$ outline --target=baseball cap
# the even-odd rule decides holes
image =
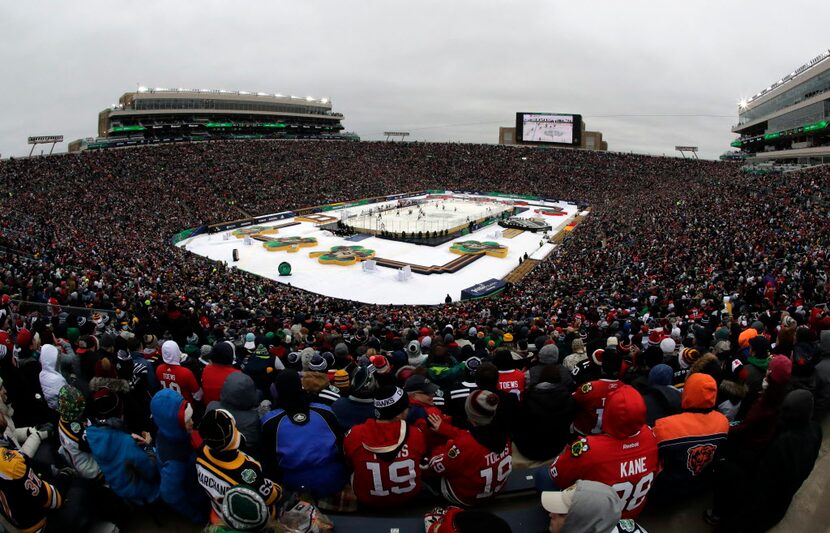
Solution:
[[[541,503],[543,508],[549,513],[562,514],[568,514],[573,501],[573,497],[576,490],[576,483],[561,491],[543,491],[541,494]]]
[[[431,382],[423,375],[413,375],[406,380],[404,387],[404,392],[422,392],[426,394],[433,395],[439,390],[438,386]]]

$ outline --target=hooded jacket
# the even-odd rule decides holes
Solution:
[[[57,348],[51,344],[47,344],[42,347],[40,356],[41,370],[39,376],[42,391],[46,400],[47,404],[51,409],[56,410],[57,408],[58,395],[62,386],[66,385],[66,381],[62,374],[57,370],[58,352]]]
[[[657,441],[651,429],[645,424],[646,408],[641,396],[632,386],[624,385],[607,396],[602,421],[602,434],[585,436],[578,439],[557,456],[549,469],[550,478],[557,487],[565,489],[580,479],[596,481],[612,486],[623,488],[628,496],[623,503],[622,519],[635,519],[645,506],[647,496],[659,469]]]
[[[252,378],[246,374],[236,371],[228,376],[222,388],[219,401],[212,402],[207,406],[206,411],[210,411],[219,408],[227,410],[233,415],[238,429],[245,438],[244,450],[251,451],[258,450],[260,445],[260,419],[257,409],[260,401],[259,392]]]
[[[152,451],[141,448],[123,428],[120,419],[111,419],[104,423],[89,427],[86,431],[87,439],[92,453],[112,491],[118,496],[137,505],[143,505],[157,500],[159,496],[159,473],[157,461]]]
[[[683,391],[681,405],[682,413],[657,420],[654,429],[663,463],[663,470],[657,479],[658,493],[661,497],[686,495],[699,491],[714,462],[721,456],[729,428],[729,422],[725,416],[714,409],[717,399],[718,385],[710,375],[695,372],[688,377]]]
[[[789,393],[782,404],[781,413],[781,429],[765,451],[757,467],[750,474],[748,489],[752,495],[747,497],[734,523],[744,531],[759,532],[769,530],[783,518],[787,511],[795,494],[812,471],[822,443],[822,431],[820,426],[812,420],[812,394],[804,390],[796,390]]]
[[[195,465],[196,454],[190,444],[190,438],[184,426],[184,412],[188,404],[179,393],[171,389],[161,389],[153,398],[150,405],[153,418],[158,428],[157,438],[156,438],[161,477],[160,494],[163,501],[193,523],[204,523],[208,515],[208,501],[203,491],[199,490]]]

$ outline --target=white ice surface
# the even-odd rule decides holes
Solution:
[[[367,303],[386,304],[442,304],[448,293],[455,302],[459,299],[461,290],[492,278],[501,279],[518,266],[519,258],[526,253],[535,260],[544,257],[555,245],[546,243],[540,248],[543,233],[524,232],[513,239],[487,237],[502,228],[495,225],[489,225],[473,233],[435,247],[410,244],[371,237],[358,242],[349,241],[320,230],[310,223],[304,222],[297,226],[281,229],[275,236],[301,236],[318,238],[317,247],[302,248],[296,253],[265,251],[261,242],[254,240],[252,245],[245,246],[242,239],[234,237],[225,241],[222,233],[200,235],[179,243],[190,251],[214,260],[225,261],[239,268],[270,279],[324,295]],[[452,243],[465,240],[494,241],[509,247],[508,255],[504,258],[486,256],[453,274],[413,275],[409,281],[397,281],[396,269],[378,266],[376,272],[364,272],[359,262],[349,266],[324,265],[307,255],[312,251],[324,251],[336,245],[356,245],[375,250],[377,257],[412,263],[427,266],[444,264],[460,256],[448,251]],[[564,203],[535,202],[520,216],[544,218],[552,227],[550,235],[554,234],[571,221],[576,213],[576,206]],[[566,216],[545,216],[534,213],[534,208],[555,206],[563,207]],[[288,261],[292,266],[292,275],[287,277],[278,277],[277,268],[281,261]],[[232,264],[232,251],[235,247],[239,249],[240,261]],[[336,211],[326,213],[339,216]],[[281,224],[287,221],[283,220],[272,224]]]

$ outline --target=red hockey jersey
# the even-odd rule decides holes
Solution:
[[[498,388],[503,391],[512,393],[517,395],[521,401],[525,388],[525,373],[520,370],[500,370],[499,375]]]
[[[469,431],[456,428],[446,423],[442,423],[436,432],[448,438],[447,443],[435,449],[429,464],[429,471],[442,476],[441,485],[442,493],[447,500],[455,505],[470,506],[486,501],[503,488],[512,470],[511,444],[508,438],[503,450],[495,453],[478,442]]]
[[[581,435],[600,434],[601,430],[607,395],[624,385],[620,380],[601,379],[584,383],[573,393],[573,397],[577,404],[577,410],[574,420],[574,430]]]
[[[420,463],[427,453],[424,436],[419,428],[407,426],[406,421],[379,422],[374,419],[354,426],[344,439],[344,454],[353,467],[352,486],[357,499],[361,504],[376,507],[390,507],[399,506],[412,500],[422,489]]]
[[[201,389],[191,370],[178,365],[172,365],[164,363],[157,367],[156,372],[156,376],[162,388],[168,388],[180,393],[186,401],[192,405],[197,401],[201,400],[202,396]]]
[[[606,404],[608,415],[604,420],[603,427],[604,434],[581,437],[565,449],[552,463],[549,470],[551,477],[558,487],[567,488],[580,479],[596,481],[609,485],[617,492],[624,504],[622,519],[635,519],[644,507],[647,495],[660,468],[657,441],[651,429],[645,423],[645,404],[639,393],[630,386],[624,385],[609,395]]]

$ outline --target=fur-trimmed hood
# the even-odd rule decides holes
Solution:
[[[126,393],[130,392],[130,386],[128,381],[120,378],[95,377],[91,379],[89,384],[90,392],[96,391],[105,387],[116,393]]]
[[[748,387],[746,384],[724,379],[719,385],[718,391],[724,398],[736,403],[742,400],[748,392]]]

